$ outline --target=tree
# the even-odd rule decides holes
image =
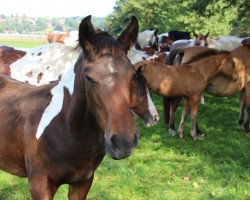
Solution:
[[[239,14],[239,5],[233,4],[234,0],[219,0],[215,1],[199,0],[188,0],[184,1],[180,0],[125,0],[117,0],[114,8],[114,12],[106,18],[106,22],[108,29],[115,34],[119,34],[130,18],[133,14],[139,19],[140,31],[147,29],[158,29],[160,33],[169,31],[175,29],[180,30],[184,30],[192,32],[193,30],[204,34],[210,31],[210,36],[218,37],[218,36],[230,34],[233,28],[232,22],[236,19]],[[247,0],[239,0],[243,2]],[[232,1],[232,3],[228,2]]]

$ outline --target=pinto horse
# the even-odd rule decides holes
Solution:
[[[107,151],[113,159],[122,159],[128,157],[137,143],[138,137],[134,131],[131,114],[131,109],[147,123],[154,124],[157,112],[149,97],[144,77],[135,69],[126,56],[126,52],[132,43],[136,41],[138,29],[138,20],[133,16],[130,23],[117,40],[105,32],[96,32],[91,22],[91,15],[82,20],[79,27],[79,47],[82,51],[75,65],[67,68],[62,77],[61,81],[38,87],[16,81],[3,75],[0,76],[0,98],[1,102],[0,111],[0,168],[15,175],[28,178],[31,195],[32,199],[41,199],[52,200],[60,184],[69,184],[68,198],[72,200],[85,199],[93,181],[94,172],[102,160]]]
[[[14,47],[5,46],[1,46],[0,49],[0,74],[3,74],[9,76],[11,75],[11,72],[10,65],[14,62],[23,57],[26,53],[25,51],[15,49]]]
[[[250,64],[249,60],[250,54],[250,49],[247,47],[238,47],[229,54],[234,57],[238,59],[235,62],[235,69],[239,77],[238,81],[233,81],[227,78],[223,75],[219,74],[212,78],[208,83],[206,90],[209,94],[216,96],[231,96],[235,94],[240,93],[240,115],[239,122],[241,125],[244,121],[244,127],[247,133],[249,131],[249,127],[250,117],[244,118],[245,106],[247,111],[247,116],[250,116],[250,112],[247,110],[250,105],[250,86],[247,82],[249,79],[247,74],[250,74]],[[191,47],[180,50],[176,50],[170,53],[167,63],[175,66],[183,64],[187,62],[193,57],[201,53],[208,52],[212,50],[208,48],[196,47]],[[177,108],[181,98],[177,97],[173,98],[168,98],[164,97],[163,101],[164,107],[164,119],[169,128],[169,133],[173,136],[176,134],[174,128],[174,114]]]
[[[142,32],[140,32],[138,33],[137,42],[136,40],[136,45],[135,45],[137,49],[141,50],[148,46],[152,46],[155,50],[158,50],[158,41],[159,39],[157,35],[158,30],[146,30]]]
[[[228,52],[209,51],[196,57],[190,59],[190,61],[185,64],[181,65],[177,67],[167,65],[155,62],[145,61],[139,62],[135,64],[136,68],[141,70],[143,74],[146,79],[148,87],[161,96],[168,97],[185,97],[186,102],[184,107],[184,111],[182,121],[184,121],[188,113],[187,111],[190,110],[192,124],[191,133],[193,140],[197,140],[201,136],[197,136],[196,123],[198,104],[200,96],[205,89],[207,84],[209,80],[217,74],[222,73],[234,80],[238,80],[238,75],[235,70],[235,62],[237,59],[230,56]],[[183,137],[184,125],[179,130],[180,136]]]

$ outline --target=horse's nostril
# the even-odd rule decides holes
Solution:
[[[159,116],[157,115],[154,116],[154,120],[156,123],[159,119]]]

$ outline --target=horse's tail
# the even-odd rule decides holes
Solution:
[[[174,49],[174,50],[170,52],[168,56],[165,64],[169,65],[173,65],[175,64],[180,65],[183,57],[184,55],[184,50],[182,49]]]

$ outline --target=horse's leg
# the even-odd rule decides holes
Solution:
[[[183,138],[184,127],[186,118],[189,112],[188,100],[186,99],[184,99],[183,102],[183,107],[181,119],[179,126],[178,131],[180,138]]]
[[[34,175],[30,178],[28,178],[29,182],[30,194],[31,192],[31,198],[34,200],[53,200],[54,195],[58,188],[59,187],[55,185],[52,183],[53,182],[48,180],[47,175],[40,175],[38,176]]]
[[[191,135],[194,141],[198,140],[200,138],[204,136],[201,135],[197,136],[197,115],[199,100],[199,96],[193,96],[193,97],[189,99],[189,106],[191,118]]]
[[[170,103],[170,112],[169,127],[169,133],[171,136],[175,136],[176,134],[174,124],[175,126],[174,120],[175,116],[174,115],[178,107],[179,103],[181,99],[180,97],[175,97],[175,99],[174,97]]]
[[[250,133],[250,127],[249,129],[250,119],[250,106],[246,106],[246,107],[245,111],[246,109],[245,116],[243,126],[245,130],[246,133]]]
[[[166,125],[166,128],[169,123],[170,117],[170,106],[171,98],[165,97],[163,97],[163,105],[164,117],[165,127]]]
[[[71,184],[69,188],[69,191],[68,196],[69,200],[85,200],[86,198],[93,181],[93,177],[92,175],[89,179],[83,182],[80,182],[75,184]]]
[[[204,91],[201,95],[200,100],[201,98],[200,103],[204,105],[205,103]]]
[[[239,124],[242,125],[244,121],[245,111],[245,92],[243,91],[240,92],[239,101],[240,110],[239,119]]]

